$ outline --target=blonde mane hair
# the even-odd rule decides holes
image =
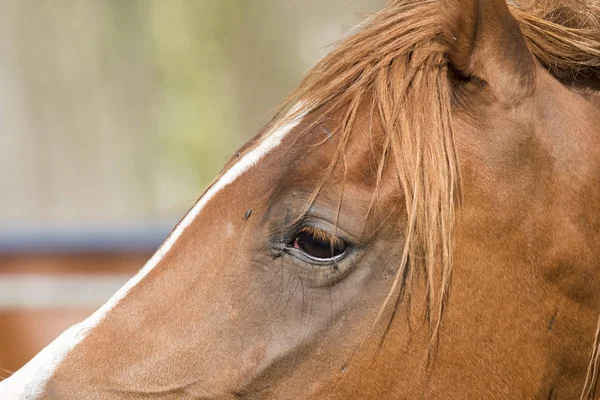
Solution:
[[[511,3],[511,11],[518,22],[530,49],[540,63],[558,79],[564,82],[572,82],[589,78],[600,79],[600,3],[596,0],[571,0],[567,1],[549,0],[529,0]]]
[[[405,238],[403,257],[388,297],[380,312],[380,318],[388,305],[393,305],[392,319],[402,298],[406,297],[410,303],[411,285],[416,271],[424,271],[427,282],[425,295],[432,346],[436,343],[450,288],[455,214],[460,200],[460,174],[454,146],[451,115],[456,98],[453,94],[453,71],[446,58],[447,44],[442,33],[438,0],[394,0],[359,26],[359,30],[343,40],[340,45],[309,71],[297,89],[293,91],[284,104],[284,109],[295,103],[303,104],[300,110],[273,122],[278,125],[306,110],[315,111],[315,119],[304,131],[309,131],[335,115],[343,114],[338,130],[334,133],[339,147],[312,199],[316,197],[336,165],[342,165],[345,172],[345,148],[352,134],[359,107],[370,104],[373,117],[378,119],[384,132],[385,141],[379,164],[373,206],[377,200],[377,191],[381,186],[385,165],[393,165],[404,197],[404,208],[407,218],[401,237]],[[529,48],[543,67],[564,84],[585,78],[600,79],[600,7],[597,1],[527,0],[508,4],[521,29]],[[598,337],[594,349],[583,398],[590,398],[598,379]]]

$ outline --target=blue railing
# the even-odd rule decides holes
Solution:
[[[47,228],[37,229],[25,228],[5,230],[0,229],[0,253],[100,253],[123,252],[151,252],[157,249],[167,237],[176,223],[164,224],[120,227],[100,228]]]

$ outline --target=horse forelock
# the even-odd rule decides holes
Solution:
[[[413,280],[413,273],[422,266],[427,273],[427,308],[428,322],[433,326],[431,339],[435,343],[448,293],[452,266],[452,235],[455,211],[459,200],[460,181],[450,122],[451,102],[447,65],[439,38],[438,14],[435,1],[428,0],[413,2],[397,2],[373,15],[362,25],[360,30],[344,40],[339,47],[311,69],[301,84],[287,99],[287,105],[298,99],[315,111],[315,116],[306,132],[333,118],[340,123],[332,133],[338,145],[330,163],[308,202],[313,203],[338,164],[344,171],[347,160],[346,147],[353,133],[361,108],[367,107],[367,113],[376,118],[384,132],[384,141],[378,164],[375,188],[369,213],[375,205],[382,186],[385,165],[391,163],[395,166],[396,183],[403,194],[407,223],[398,237],[405,238],[403,256],[387,298],[380,310],[377,322],[391,309],[392,313],[388,321],[388,329],[401,299],[412,294],[405,282]]]
[[[338,146],[331,162],[309,201],[313,203],[338,164],[345,165],[346,146],[353,131],[360,107],[367,106],[380,123],[385,139],[379,162],[376,188],[372,199],[375,204],[382,182],[383,166],[392,161],[396,168],[397,182],[403,194],[407,223],[400,235],[405,241],[403,257],[391,289],[377,319],[378,322],[390,305],[391,311],[388,328],[403,297],[412,295],[409,283],[415,270],[423,267],[427,280],[426,293],[428,322],[432,326],[430,351],[434,351],[450,288],[455,214],[460,202],[461,181],[452,132],[452,111],[456,101],[452,93],[452,72],[445,54],[446,48],[441,30],[439,2],[435,0],[392,0],[385,8],[369,17],[331,53],[309,70],[303,81],[287,98],[282,109],[301,100],[307,109],[319,112],[305,131],[307,132],[335,116],[340,126],[334,132]],[[509,6],[533,55],[556,79],[566,84],[574,78],[600,76],[600,6],[596,0],[584,0],[569,2],[557,0],[533,1],[509,1]],[[596,339],[586,390],[596,385],[599,367],[598,344]],[[284,118],[274,120],[276,125],[284,123],[293,116],[286,113]]]

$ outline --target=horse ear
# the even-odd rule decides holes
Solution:
[[[444,34],[448,44],[447,56],[450,62],[459,73],[465,76],[478,78],[486,82],[494,94],[502,101],[513,103],[525,97],[533,91],[535,76],[535,65],[533,56],[526,45],[525,40],[516,20],[512,16],[505,0],[442,0],[440,4],[443,17]]]

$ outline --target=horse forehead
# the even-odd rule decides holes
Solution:
[[[378,118],[374,118],[373,111],[369,106],[370,102],[365,101],[359,108],[357,115],[352,124],[350,132],[345,138],[341,132],[346,128],[343,124],[345,109],[343,109],[318,125],[313,125],[311,130],[307,131],[301,126],[297,127],[291,135],[285,140],[290,144],[282,146],[285,152],[281,156],[289,159],[288,166],[300,182],[310,182],[320,179],[327,168],[335,161],[335,165],[331,172],[334,178],[339,179],[343,176],[344,180],[354,183],[358,186],[364,186],[372,183],[382,157],[385,138],[385,133],[381,127]],[[309,127],[319,115],[308,115],[306,119]]]

